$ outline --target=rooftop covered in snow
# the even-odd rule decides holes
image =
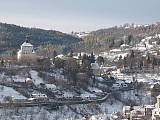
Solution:
[[[26,46],[31,47],[34,46],[30,43],[25,41],[21,46]]]

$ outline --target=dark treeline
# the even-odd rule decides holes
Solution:
[[[91,53],[92,51],[97,52],[99,52],[113,48],[119,47],[121,45],[125,43],[133,46],[134,45],[144,38],[148,36],[153,36],[156,34],[160,34],[160,23],[152,24],[147,26],[143,25],[135,27],[134,23],[133,25],[126,24],[120,27],[115,26],[115,27],[110,28],[106,29],[102,29],[95,31],[91,32],[90,34],[86,36],[81,39],[77,37],[60,32],[52,30],[46,30],[34,28],[27,28],[9,24],[0,23],[0,53],[4,52],[11,52],[15,54],[20,45],[27,39],[28,40],[35,46],[40,53],[45,54],[43,53],[52,54],[56,49],[57,53],[61,53],[65,54],[72,50],[75,52],[86,52]],[[156,38],[157,43],[160,44],[160,39]]]
[[[30,42],[35,46],[37,47],[41,45],[42,46],[54,45],[55,48],[54,49],[62,48],[63,49],[66,47],[64,46],[68,46],[73,43],[81,41],[80,40],[80,39],[76,37],[60,32],[53,30],[46,30],[34,28],[27,28],[14,25],[10,24],[0,23],[0,52],[3,52],[8,50],[12,51],[12,52],[17,50],[20,46],[26,39]],[[51,47],[53,48],[53,46]]]

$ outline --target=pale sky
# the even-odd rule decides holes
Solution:
[[[160,20],[160,0],[0,0],[0,22],[4,22],[6,23],[19,25],[29,27],[36,27],[44,29],[49,29],[56,30],[64,32],[79,31],[91,31],[103,28],[111,27],[117,25],[122,25],[125,23],[147,24],[154,23]]]

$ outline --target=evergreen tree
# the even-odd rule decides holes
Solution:
[[[85,59],[86,61],[88,57],[85,53],[82,57],[82,64]]]
[[[89,59],[91,63],[95,63],[95,57],[93,53],[93,51],[89,57]]]
[[[57,53],[54,49],[53,54],[53,62],[55,62],[55,58],[57,55]]]
[[[73,57],[73,50],[71,50],[69,54],[69,57]]]
[[[150,55],[148,53],[147,55],[147,62],[150,63],[151,61]]]
[[[133,37],[134,36],[130,35],[129,34],[127,43],[130,44],[133,39]]]
[[[1,62],[1,66],[4,66],[4,59],[2,57]]]
[[[130,56],[130,58],[134,58],[135,54],[134,56],[134,51],[132,49]]]
[[[157,66],[157,61],[155,57],[154,57],[152,61],[152,66],[153,70],[156,64]]]
[[[95,61],[100,65],[104,64],[104,58],[102,56],[98,56],[97,60]]]
[[[57,53],[55,49],[53,52],[53,57],[54,59],[57,55]]]

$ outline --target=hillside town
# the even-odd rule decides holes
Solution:
[[[58,54],[55,50],[52,56],[44,56],[37,52],[34,46],[27,40],[20,46],[15,57],[3,54],[1,55],[0,66],[0,96],[1,94],[0,102],[0,106],[4,110],[0,114],[6,119],[10,119],[12,118],[17,120],[28,119],[34,119],[39,118],[43,119],[47,116],[52,116],[46,119],[68,120],[77,119],[98,120],[123,120],[121,119],[135,120],[139,119],[143,120],[156,120],[160,119],[160,104],[159,106],[160,100],[159,94],[160,86],[160,75],[159,73],[160,57],[159,51],[160,47],[155,40],[160,38],[160,34],[155,34],[157,35],[147,37],[143,39],[138,43],[132,46],[125,43],[126,36],[124,39],[124,43],[118,48],[114,48],[96,55],[94,52],[88,53],[82,51],[77,53],[72,50],[67,54]],[[69,111],[70,112],[64,116],[60,116],[65,112]],[[23,111],[23,116],[20,111]],[[17,109],[10,109],[15,108]]]
[[[160,0],[1,0],[0,3],[0,120],[160,120],[160,16],[158,12],[160,9]]]

